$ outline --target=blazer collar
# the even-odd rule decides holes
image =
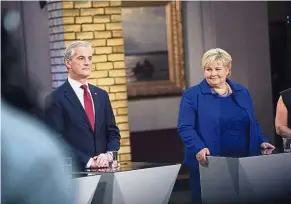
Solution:
[[[72,87],[68,81],[67,79],[66,82],[64,84],[64,93],[67,98],[76,108],[81,109],[81,111],[85,113],[84,109],[77,96]]]
[[[76,106],[76,111],[80,111],[80,112],[86,120],[88,125],[89,125],[89,121],[85,111],[83,107],[73,89],[67,79],[66,82],[64,84],[64,93],[66,98],[72,103],[75,108]],[[92,97],[94,105],[95,112],[95,131],[96,133],[99,129],[98,123],[96,123],[97,120],[101,121],[99,120],[101,119],[97,117],[100,116],[101,112],[101,109],[99,100],[97,99],[98,95],[98,91],[96,89],[94,85],[88,84]]]
[[[211,88],[209,84],[207,82],[205,78],[200,82],[200,84],[199,85],[202,93],[207,94],[212,94]],[[227,77],[226,81],[230,86],[233,91],[236,92],[234,91],[238,91],[242,90],[242,86],[239,85],[233,82],[228,78]]]
[[[87,127],[92,131],[92,128],[91,130],[89,120],[85,111],[76,94],[67,79],[66,82],[64,84],[64,94],[65,96],[68,100],[76,109],[74,111],[78,112],[80,117],[84,120]],[[96,110],[96,107],[95,108]]]

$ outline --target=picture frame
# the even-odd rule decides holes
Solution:
[[[127,79],[128,99],[153,98],[151,97],[179,96],[186,88],[184,65],[184,58],[183,41],[182,24],[181,1],[122,1],[122,10],[124,10],[122,18],[125,56],[125,64],[127,71]],[[156,34],[160,37],[164,32],[165,38],[161,37],[165,42],[154,40],[154,37],[149,36],[142,39],[143,34],[138,33],[135,37],[135,32],[141,20],[143,20],[140,25],[145,27],[139,28],[146,32]],[[163,21],[164,19],[164,25],[160,23],[155,25],[157,21],[150,19],[150,15],[146,14],[152,10],[156,12],[152,15],[159,15],[159,19]],[[125,12],[134,15],[134,13],[138,13],[138,9],[142,10],[142,13],[147,17],[139,16],[123,16]],[[140,44],[136,43],[138,46],[130,46],[130,41],[133,38],[137,38]],[[131,75],[134,75],[135,81],[131,83],[128,71],[130,71]],[[150,60],[158,58],[165,63],[155,63],[155,60]],[[138,50],[134,47],[142,47],[137,54],[131,51]],[[162,47],[162,51],[156,51],[154,47]],[[148,65],[149,66],[140,65],[139,59],[144,61],[140,62]],[[152,69],[156,70],[156,75],[154,78]],[[131,22],[127,24],[126,19],[130,19]],[[130,26],[134,26],[135,23],[135,29],[130,29]],[[152,30],[147,30],[147,27],[143,25],[147,25]],[[131,65],[133,61],[135,61],[135,65]],[[145,60],[144,56],[149,56]],[[134,12],[130,12],[131,8]],[[153,69],[150,68],[152,65]]]

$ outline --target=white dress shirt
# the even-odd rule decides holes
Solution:
[[[68,77],[68,81],[71,86],[76,94],[78,98],[84,109],[85,109],[84,102],[84,91],[81,87],[83,84],[79,82]],[[87,82],[85,84],[87,87],[87,89],[91,97],[91,99],[93,106],[93,112],[95,117],[95,111],[94,102]]]
[[[68,81],[71,86],[76,94],[78,98],[84,109],[85,109],[84,102],[84,91],[81,87],[83,84],[79,82],[68,77]],[[87,87],[89,93],[91,97],[93,108],[93,112],[95,117],[95,111],[94,102],[87,82],[84,84],[88,86]],[[86,166],[86,168],[89,168],[91,165],[93,161],[93,157],[92,159],[91,157]]]

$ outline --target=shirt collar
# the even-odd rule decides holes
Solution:
[[[231,94],[230,90],[227,94],[228,95],[221,95],[218,93],[212,88],[210,88],[211,90],[212,95],[213,94],[217,94],[221,96],[222,97],[226,97],[230,95],[231,95]]]
[[[199,85],[202,92],[202,93],[207,94],[213,94],[213,90],[214,91],[207,82],[205,78],[200,82],[200,84]],[[243,87],[237,84],[232,82],[228,77],[226,80],[226,81],[229,85],[231,88],[233,92],[242,90],[243,88]]]
[[[71,85],[74,90],[76,90],[80,89],[81,85],[83,85],[83,84],[75,80],[70,78],[71,77],[68,77],[68,81],[70,85]],[[85,86],[86,84],[88,89],[88,82],[86,81]]]

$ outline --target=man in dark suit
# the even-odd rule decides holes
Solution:
[[[82,41],[75,41],[65,50],[64,59],[68,72],[68,78],[66,82],[51,93],[46,99],[46,104],[45,117],[48,124],[61,135],[61,136],[69,145],[76,159],[76,163],[79,168],[94,168],[107,166],[109,161],[112,156],[111,152],[119,150],[120,146],[120,136],[118,127],[116,126],[115,119],[107,92],[95,86],[88,84],[87,79],[91,73],[92,61],[92,53],[91,46],[88,42]]]

